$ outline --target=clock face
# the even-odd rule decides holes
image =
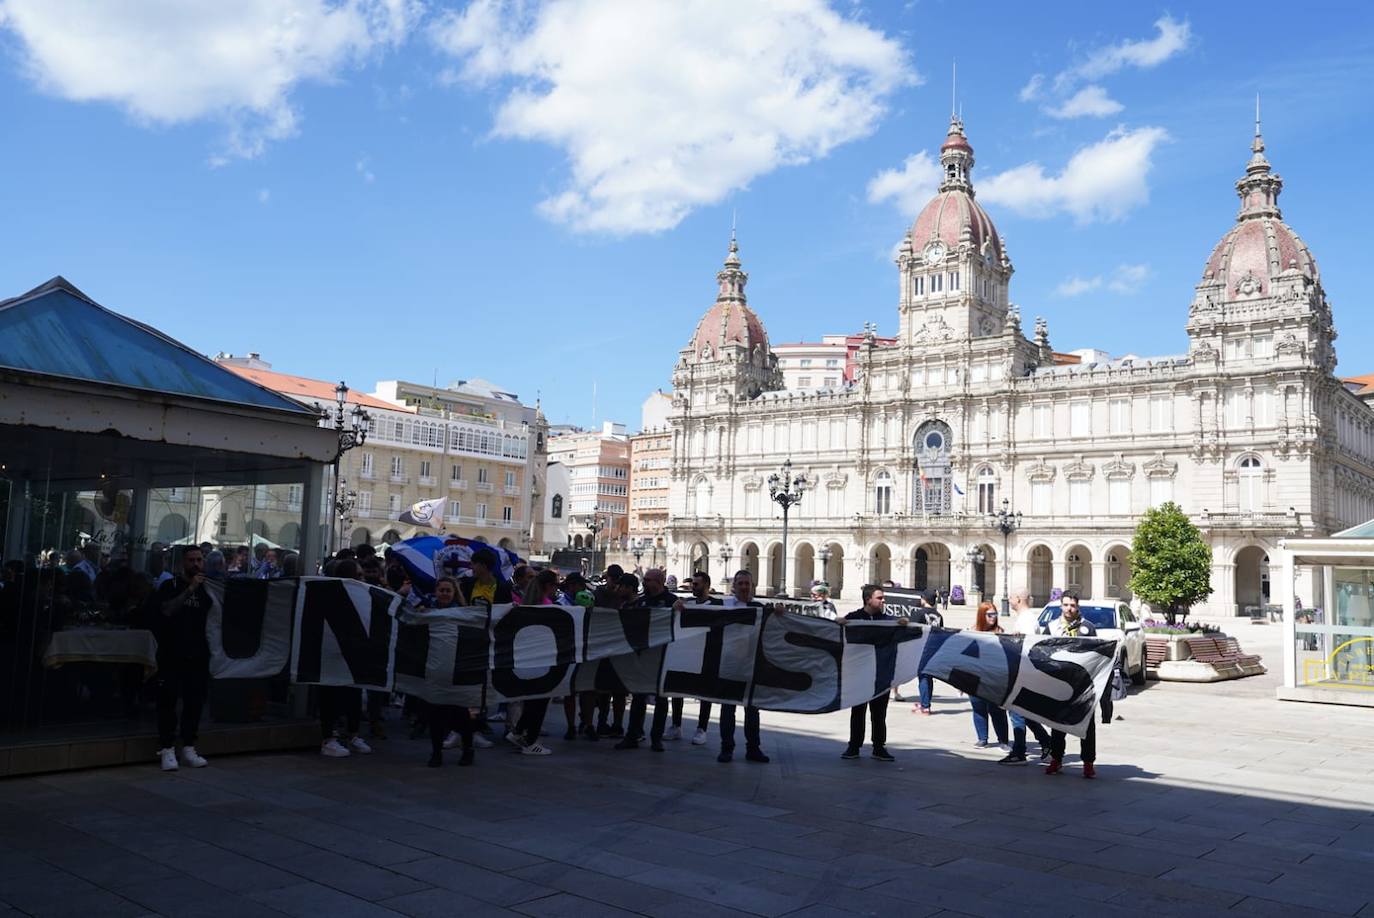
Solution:
[[[945,247],[942,242],[936,241],[927,245],[924,250],[924,259],[927,265],[934,265],[939,263],[945,257]]]

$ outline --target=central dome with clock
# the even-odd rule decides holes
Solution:
[[[910,234],[916,257],[934,264],[964,243],[970,244],[975,252],[1000,262],[1003,255],[1001,240],[989,216],[976,201],[971,179],[974,154],[965,134],[962,121],[956,116],[951,118],[948,134],[941,148],[942,181],[937,194],[923,209],[912,226]]]

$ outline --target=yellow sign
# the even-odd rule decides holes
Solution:
[[[1304,661],[1304,684],[1318,684],[1328,687],[1374,690],[1374,638],[1365,637],[1352,639],[1336,647],[1326,659]]]

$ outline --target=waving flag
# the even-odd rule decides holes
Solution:
[[[448,498],[442,497],[435,499],[418,501],[405,511],[398,518],[400,522],[437,529],[444,529],[444,510]]]
[[[470,573],[472,551],[487,547],[495,553],[499,561],[497,575],[501,580],[509,580],[515,565],[524,562],[515,552],[472,539],[426,535],[404,540],[390,547],[407,570],[414,585],[424,592],[432,591],[436,578],[441,575],[465,576]]]

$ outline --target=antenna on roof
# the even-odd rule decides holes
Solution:
[[[1261,133],[1260,96],[1259,92],[1256,93],[1255,112],[1255,135],[1259,136]]]
[[[957,117],[957,60],[952,59],[951,103],[951,118]]]

